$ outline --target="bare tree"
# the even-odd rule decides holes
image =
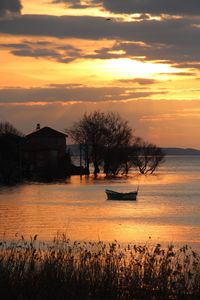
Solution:
[[[1,183],[5,184],[9,184],[17,182],[21,180],[21,173],[22,169],[21,160],[21,147],[23,139],[22,136],[23,136],[13,125],[8,122],[0,122],[0,185]]]
[[[111,112],[107,113],[96,111],[89,114],[84,114],[83,118],[78,122],[75,122],[67,132],[75,142],[80,144],[85,152],[85,154],[87,149],[88,156],[86,159],[90,160],[93,164],[95,178],[100,170],[100,166],[103,165],[106,176],[122,174],[128,174],[130,168],[133,167],[139,170],[141,174],[153,173],[159,165],[164,159],[164,152],[158,147],[150,143],[146,142],[141,138],[134,138],[133,136],[132,129],[129,127],[128,122],[123,120],[118,114]]]
[[[104,172],[106,175],[107,176],[115,176],[119,174],[119,173],[127,175],[129,170],[129,161],[128,163],[129,157],[130,148],[127,144],[126,146],[112,147],[106,149],[104,159]]]
[[[96,111],[89,114],[84,114],[83,118],[79,122],[75,122],[70,129],[67,130],[67,132],[72,138],[76,142],[80,144],[84,145],[85,148],[89,149],[88,154],[90,160],[94,166],[94,172],[95,178],[100,171],[100,166],[104,161],[104,169],[108,174],[113,169],[113,165],[114,162],[109,159],[111,153],[116,153],[120,148],[124,148],[131,144],[132,136],[132,129],[128,126],[128,122],[121,119],[121,118],[118,114],[111,112],[107,113]],[[110,167],[112,162],[112,168]]]
[[[0,122],[0,135],[11,134],[13,135],[22,137],[24,135],[14,127],[11,123],[7,122]]]
[[[141,138],[137,138],[133,147],[132,148],[132,153],[129,159],[129,164],[138,169],[141,174],[148,174],[146,173],[152,174],[157,168],[164,159],[165,155],[161,148],[160,148],[153,144],[146,142],[142,139]]]

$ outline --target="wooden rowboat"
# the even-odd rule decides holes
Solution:
[[[110,200],[136,200],[137,198],[138,190],[136,191],[126,193],[122,193],[106,189],[105,191],[107,195],[107,199]]]

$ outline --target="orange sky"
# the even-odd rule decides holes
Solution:
[[[119,112],[130,124],[135,130],[136,135],[140,135],[144,138],[161,146],[175,146],[200,148],[200,101],[199,90],[200,74],[199,70],[200,62],[199,48],[200,44],[200,25],[199,21],[200,5],[196,0],[186,1],[175,0],[171,6],[172,1],[156,0],[142,1],[131,0],[122,6],[119,0],[110,0],[104,1],[54,0],[13,0],[13,4],[0,4],[0,120],[9,121],[25,133],[32,131],[38,121],[43,126],[47,125],[62,130],[78,119],[87,111],[106,110]]]

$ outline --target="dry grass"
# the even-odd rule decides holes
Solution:
[[[13,243],[1,242],[0,249],[0,288],[2,300],[12,299],[17,300],[41,299],[56,300],[82,300],[86,299],[97,300],[120,299],[127,300],[136,300],[145,299],[150,300],[163,299],[200,299],[200,255],[186,246],[176,249],[171,245],[166,248],[162,248],[160,244],[153,246],[146,246],[129,245],[123,248],[119,243],[115,242],[108,244],[101,242],[72,242],[63,235],[62,238],[55,238],[51,244],[47,244],[39,243],[36,236],[28,242],[22,237],[19,241]]]

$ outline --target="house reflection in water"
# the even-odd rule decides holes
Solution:
[[[36,179],[49,180],[67,177],[69,175],[70,163],[70,155],[66,151],[66,139],[67,135],[54,129],[47,127],[40,128],[40,124],[37,124],[36,131],[29,134],[25,137],[25,142],[23,152],[25,176],[28,178]]]

